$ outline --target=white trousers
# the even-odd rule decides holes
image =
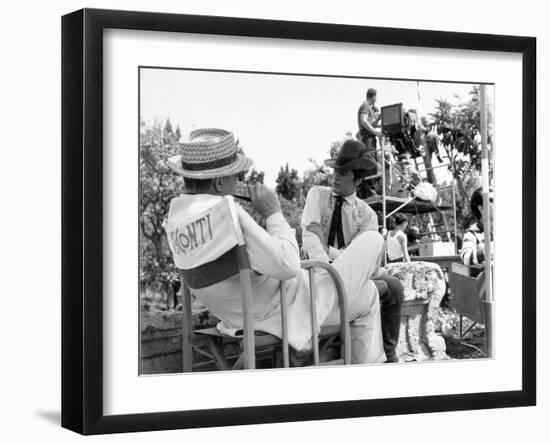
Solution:
[[[352,363],[377,363],[386,361],[382,336],[379,295],[375,285],[370,279],[372,275],[378,272],[383,244],[383,238],[378,232],[368,231],[357,236],[332,264],[340,274],[345,286],[351,323],[350,327],[351,339]],[[333,305],[322,323],[323,326],[332,326],[340,324],[340,314],[336,296],[335,295]],[[332,282],[323,280],[331,280],[328,274],[324,273],[318,277],[319,289],[323,288],[322,293],[329,286],[334,293]]]

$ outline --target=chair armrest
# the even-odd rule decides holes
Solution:
[[[335,285],[337,290],[342,292],[346,298],[347,303],[347,299],[344,286],[343,281],[338,271],[331,265],[325,262],[318,260],[301,260],[301,268],[307,270],[315,268],[320,268],[326,271],[331,277]]]
[[[317,260],[301,260],[301,268],[309,271],[315,268],[320,268],[326,271],[330,276],[335,286],[339,303],[342,323],[346,323],[349,322],[348,302],[343,280],[336,268],[330,264]]]
[[[345,364],[350,364],[351,360],[351,343],[349,323],[349,310],[347,297],[343,280],[336,268],[333,266],[325,262],[317,260],[301,260],[301,268],[309,271],[310,275],[310,282],[314,281],[311,273],[314,268],[320,268],[326,271],[330,276],[335,286],[339,303],[341,336],[344,345],[343,347],[342,354]],[[309,291],[312,291],[311,286]]]

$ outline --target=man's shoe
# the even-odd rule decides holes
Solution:
[[[299,367],[311,365],[313,362],[313,350],[308,350],[298,351],[291,347],[290,346],[289,358],[289,362],[291,367]]]

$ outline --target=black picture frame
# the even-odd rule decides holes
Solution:
[[[62,20],[62,426],[83,434],[95,434],[342,418],[536,405],[536,38],[528,37],[463,33],[235,18],[141,12],[83,9],[64,16]],[[507,52],[522,54],[522,129],[523,192],[522,309],[522,389],[513,391],[298,404],[105,416],[103,412],[103,301],[102,296],[103,274],[103,111],[103,30],[109,28],[308,40]]]

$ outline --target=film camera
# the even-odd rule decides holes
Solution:
[[[391,143],[400,155],[410,154],[414,158],[421,156],[421,152],[415,141],[415,134],[418,130],[414,124],[411,116],[408,112],[404,112],[402,103],[395,104],[381,107],[381,120],[382,132],[389,137]]]

